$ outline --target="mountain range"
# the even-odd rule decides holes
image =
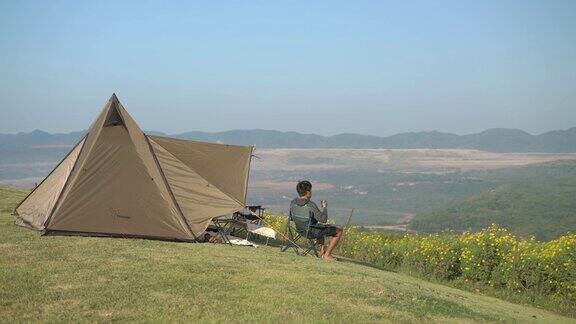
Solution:
[[[258,129],[248,130],[233,130],[213,133],[196,131],[168,135],[164,133],[155,131],[147,132],[148,134],[211,142],[244,145],[254,145],[258,148],[376,148],[399,149],[426,148],[447,149],[451,148],[474,149],[495,152],[530,152],[553,153],[571,153],[576,152],[576,127],[565,130],[556,130],[537,135],[533,135],[519,129],[489,129],[479,133],[464,135],[459,135],[435,131],[402,133],[386,137],[354,134],[343,134],[328,136]],[[73,145],[82,135],[83,131],[67,133],[50,133],[39,130],[35,130],[29,133],[5,134],[0,133],[0,150],[19,150],[33,148],[43,148]]]

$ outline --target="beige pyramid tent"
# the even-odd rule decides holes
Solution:
[[[16,207],[15,213],[18,224],[49,234],[53,233],[106,236],[136,237],[191,241],[206,229],[212,218],[230,213],[243,208],[245,204],[250,163],[253,147],[216,144],[145,135],[113,94],[99,116],[93,123],[85,135],[46,178]]]

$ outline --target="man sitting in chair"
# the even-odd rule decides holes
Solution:
[[[313,202],[310,200],[312,196],[312,184],[308,181],[300,181],[297,185],[296,189],[298,193],[299,197],[292,200],[290,207],[290,213],[292,214],[295,209],[300,209],[303,207],[307,207],[309,211],[310,223],[309,238],[317,239],[321,246],[320,254],[323,259],[330,260],[334,260],[332,253],[339,241],[342,235],[342,229],[334,225],[325,224],[328,218],[327,206],[327,202],[323,200],[321,202],[321,209]],[[324,249],[324,236],[330,236],[332,237],[326,249]]]

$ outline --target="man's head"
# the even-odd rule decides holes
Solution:
[[[312,196],[312,185],[310,181],[305,180],[299,182],[296,187],[299,197],[304,198],[308,198],[309,200]]]

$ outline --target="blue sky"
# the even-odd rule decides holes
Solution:
[[[37,128],[53,132],[65,132],[86,128],[112,93],[116,92],[128,110],[144,129],[174,133],[192,130],[217,131],[242,128],[261,128],[329,135],[346,132],[385,135],[408,131],[437,130],[464,134],[495,127],[518,128],[534,133],[576,126],[576,1],[552,1],[241,1],[36,1],[2,1],[0,9],[0,132],[30,131]]]

